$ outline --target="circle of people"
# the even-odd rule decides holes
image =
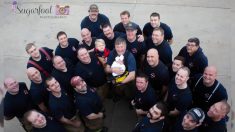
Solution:
[[[142,31],[138,24],[130,21],[130,14],[127,10],[120,13],[121,22],[116,25],[113,29],[108,18],[108,17],[100,13],[97,5],[93,4],[89,6],[89,15],[84,18],[81,23],[81,31],[82,43],[74,38],[68,38],[67,34],[63,31],[58,32],[57,37],[59,43],[53,55],[53,49],[45,47],[38,48],[33,42],[26,45],[25,50],[30,56],[27,65],[26,73],[31,82],[29,90],[24,82],[19,82],[12,77],[5,78],[4,85],[7,91],[4,100],[4,116],[7,121],[17,116],[25,131],[60,132],[66,131],[73,132],[105,132],[109,130],[104,125],[105,111],[103,103],[104,99],[111,98],[115,103],[122,99],[129,102],[131,108],[135,111],[139,121],[133,127],[133,132],[182,132],[186,131],[213,132],[225,132],[230,106],[227,102],[228,96],[226,90],[223,86],[217,79],[217,71],[215,66],[208,66],[208,61],[200,46],[200,40],[195,37],[189,38],[187,44],[182,48],[177,56],[172,59],[172,54],[171,45],[173,41],[172,31],[168,25],[160,21],[160,14],[155,12],[150,15],[150,22],[146,23]]]

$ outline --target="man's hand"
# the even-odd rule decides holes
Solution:
[[[138,37],[137,41],[139,42],[143,42],[144,40],[144,36],[142,35],[137,35],[137,39]]]
[[[78,120],[73,120],[73,124],[74,122],[73,126],[79,128],[81,126],[81,122]]]
[[[121,67],[117,68],[119,67],[116,67],[112,68],[112,73],[114,73],[118,75],[120,75],[124,73],[125,71],[120,68]]]

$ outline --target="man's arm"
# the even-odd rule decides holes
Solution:
[[[101,112],[97,113],[99,114],[92,113],[87,116],[86,117],[90,120],[98,119],[99,118],[103,118],[103,113]]]
[[[48,113],[50,111],[48,109],[42,101],[39,105],[38,103],[38,107],[44,112]]]
[[[64,117],[62,117],[59,119],[62,123],[70,125],[76,127],[80,127],[81,123],[80,121],[76,120],[71,121],[71,120],[68,119],[63,116]]]
[[[147,111],[145,111],[141,109],[136,109],[137,116],[138,115],[145,115],[149,112]]]
[[[115,73],[119,75],[123,74],[125,71],[124,71],[120,68],[111,68],[110,65],[107,65],[105,69],[106,72],[109,73]]]
[[[161,95],[163,99],[166,95],[168,88],[168,86],[167,85],[163,85],[162,88]]]
[[[103,66],[105,66],[107,61],[105,58],[101,57],[97,57],[100,62],[101,62]]]
[[[106,73],[112,73],[112,70],[110,65],[106,65],[105,69]]]
[[[168,115],[171,116],[178,116],[180,113],[180,111],[175,108],[174,110],[170,111]]]
[[[135,71],[131,71],[133,72],[129,72],[128,76],[121,82],[124,84],[125,84],[135,79]]]

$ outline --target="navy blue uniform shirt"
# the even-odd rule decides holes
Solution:
[[[19,82],[19,92],[15,95],[13,95],[7,92],[6,93],[4,100],[4,116],[9,117],[7,118],[12,118],[16,116],[18,118],[23,118],[24,113],[28,111],[30,109],[32,109],[32,102],[30,94],[28,89],[27,88],[26,84],[23,82]]]
[[[95,46],[96,37],[92,37],[92,41],[90,45],[86,44],[84,40],[81,41],[83,42],[81,46],[84,46],[87,50],[91,50],[96,47]]]
[[[68,38],[68,46],[66,48],[62,48],[60,47],[62,46],[58,45],[55,51],[55,55],[62,56],[60,57],[68,59],[74,64],[76,64],[78,60],[77,57],[77,52],[76,52],[78,48],[79,44],[79,41],[77,39],[73,38]]]
[[[49,98],[49,93],[46,88],[45,86],[45,82],[41,82],[40,84],[37,84],[31,81],[31,83],[30,90],[29,90],[32,97],[32,102],[33,100],[34,104],[38,105],[42,103],[44,103],[47,107]]]
[[[110,51],[114,49],[115,41],[118,37],[123,37],[126,35],[124,33],[118,32],[114,32],[114,38],[111,40],[107,38],[104,34],[103,32],[99,37],[97,38],[102,39],[105,41],[106,47],[106,49],[107,47]]]
[[[67,132],[61,123],[59,122],[53,118],[51,117],[47,117],[46,115],[46,122],[47,122],[45,127],[43,128],[33,128],[33,132]]]
[[[126,70],[129,72],[136,71],[136,62],[134,57],[132,53],[131,53],[127,50],[124,54],[124,63],[126,67]],[[107,60],[107,64],[111,66],[114,61],[115,61],[115,57],[117,56],[117,51],[116,53],[115,49],[111,51],[109,55]],[[126,64],[125,62],[126,60]]]
[[[76,114],[76,110],[75,105],[72,99],[67,93],[62,90],[61,93],[61,97],[56,97],[51,93],[50,92],[49,101],[49,107],[51,111],[53,116],[57,119],[59,120],[60,119],[63,117],[68,118],[66,119],[71,119]]]
[[[216,122],[212,120],[207,116],[206,116],[204,121],[200,127],[199,128],[199,132],[227,132],[226,119],[226,118],[221,119],[221,120]]]
[[[64,88],[64,89],[69,95],[73,95],[74,89],[71,85],[70,82],[71,79],[74,75],[75,69],[73,65],[69,61],[65,60],[66,64],[67,70],[66,72],[63,72],[54,68],[51,74],[54,78],[58,81],[62,88]]]
[[[53,68],[53,64],[51,59],[50,61],[49,58],[47,58],[45,54],[39,50],[39,51],[41,55],[41,59],[38,61],[33,60],[31,56],[29,59],[30,60],[36,63],[40,66],[46,71],[50,74]],[[43,48],[48,54],[51,58],[52,60],[53,54],[53,50],[46,47],[43,47]],[[32,67],[34,67],[39,70],[41,74],[45,74],[43,72],[38,69],[38,68],[31,64],[27,63],[27,68]]]
[[[116,24],[113,30],[118,32],[122,32],[122,33],[126,34],[126,30],[122,22],[121,22],[117,24]],[[137,31],[136,35],[142,35],[142,33],[141,29],[138,24],[134,23],[135,22],[131,22],[137,27]]]
[[[157,99],[157,97],[155,93],[153,88],[152,88],[149,83],[148,86],[146,90],[146,92],[145,90],[142,94],[139,90],[136,89],[136,93],[134,98],[135,106],[137,109],[141,109],[145,111],[148,111],[155,103],[156,105]]]
[[[143,55],[147,54],[146,53],[146,47],[145,42],[138,42],[137,38],[135,41],[131,42],[128,41],[127,36],[123,37],[125,38],[127,47],[127,50],[133,54],[135,58],[137,67],[140,65],[141,61],[142,54]]]
[[[94,87],[98,87],[101,86],[106,83],[106,75],[102,65],[101,64],[93,53],[90,53],[91,61],[89,64],[84,64],[80,62],[77,63],[75,71],[75,75],[77,75],[84,79],[86,83],[90,86]]]
[[[164,125],[164,121],[162,120],[159,121],[154,123],[150,123],[150,120],[147,116],[145,117],[137,123],[133,131],[131,132],[161,132]]]
[[[213,104],[222,100],[227,100],[228,98],[227,92],[225,88],[224,88],[222,84],[219,84],[218,88],[217,88],[213,94],[212,93],[217,85],[218,83],[218,81],[216,79],[215,82],[211,87],[206,87],[203,83],[203,78],[201,78],[199,82],[194,89],[193,94],[193,98],[194,106],[196,107],[200,107],[203,111],[207,112],[209,109]],[[195,76],[195,81],[192,82],[195,82],[193,86],[195,86],[195,84],[199,79],[202,75],[203,74],[199,74]],[[209,98],[210,94],[211,96],[209,100]]]
[[[100,27],[104,24],[110,23],[109,19],[108,18],[108,17],[103,14],[101,14],[99,13],[97,17],[98,17],[96,22],[92,22],[89,18],[89,16],[86,16],[81,22],[81,29],[86,28],[88,28],[91,33],[91,36],[94,37],[98,37],[102,32],[102,28]]]
[[[195,128],[191,130],[184,130],[182,125],[183,119],[187,112],[183,112],[185,113],[181,114],[179,118],[177,118],[177,120],[172,130],[172,132],[198,132],[198,127]]]
[[[103,110],[103,105],[101,99],[98,95],[95,89],[93,88],[87,87],[87,93],[84,94],[78,93],[76,91],[75,96],[75,101],[76,99],[75,103],[76,107],[79,111],[79,112],[81,115],[81,116],[85,117],[93,113],[97,114]]]
[[[160,22],[160,26],[164,31],[164,40],[168,41],[173,38],[173,35],[171,29],[167,24]],[[144,36],[149,37],[151,36],[154,28],[151,26],[150,22],[149,22],[145,24],[143,30],[143,32]]]
[[[152,39],[152,37],[150,37],[146,40],[146,44],[147,50],[148,50],[152,48],[157,49],[159,55],[159,59],[168,67],[170,67],[172,63],[172,50],[169,44],[166,40],[163,40],[161,44],[156,46],[153,42]]]
[[[149,81],[153,88],[157,91],[158,91],[158,92],[162,90],[162,86],[165,85],[167,86],[170,80],[169,79],[169,72],[167,67],[160,61],[159,60],[159,64],[155,67],[151,67],[147,62],[148,61],[146,61],[143,68],[144,73],[149,77]]]
[[[179,56],[181,56],[185,58],[185,66],[187,66],[190,70],[191,71],[190,76],[191,77],[199,73],[203,73],[205,68],[208,66],[208,62],[207,58],[202,51],[203,50],[199,47],[197,51],[191,56],[189,55],[187,51],[186,46],[184,46],[180,51],[178,55]]]
[[[179,89],[175,83],[175,79],[172,79],[169,85],[168,90],[167,102],[169,110],[170,111],[175,109],[175,108],[179,111],[180,111],[181,114],[187,111],[187,109],[191,106],[192,102],[192,94],[190,88],[188,87],[184,89]]]

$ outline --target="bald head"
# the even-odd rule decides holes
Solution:
[[[203,76],[203,84],[208,87],[209,87],[213,85],[217,77],[217,70],[215,66],[207,66],[204,71]]]
[[[90,33],[89,29],[85,28],[84,27],[81,31],[81,36],[83,34]]]
[[[228,105],[227,101],[223,100],[223,101],[218,102],[212,105],[208,111],[207,113],[208,117],[209,117],[214,121],[218,121],[225,117],[230,111],[230,108],[231,110],[229,103]]]
[[[90,43],[92,40],[91,33],[87,28],[83,28],[81,31],[81,36],[83,40],[87,43]]]
[[[148,50],[147,55],[147,61],[150,66],[153,67],[157,66],[159,62],[159,58],[158,51],[156,49],[152,48]]]
[[[37,71],[37,69],[33,67],[29,67],[26,72],[27,75],[29,79],[35,83],[41,83],[42,82],[41,73],[40,73],[38,69]]]
[[[217,75],[217,70],[215,66],[207,66],[205,69],[205,71],[209,71],[214,74]]]
[[[7,77],[4,81],[4,86],[8,92],[9,93],[13,95],[17,94],[19,90],[19,83],[16,81],[17,80],[11,77]]]

